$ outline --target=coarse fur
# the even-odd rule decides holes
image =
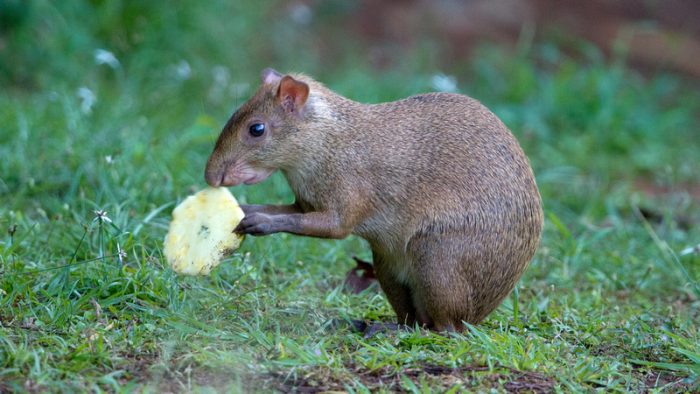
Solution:
[[[256,235],[284,232],[327,238],[342,238],[353,233],[367,240],[372,248],[375,273],[401,324],[417,324],[439,330],[463,329],[462,322],[479,323],[510,293],[534,254],[540,239],[543,220],[540,197],[530,165],[515,138],[499,119],[476,100],[459,94],[430,93],[382,104],[363,104],[344,98],[309,77],[297,74],[283,76],[271,69],[263,71],[263,83],[253,97],[235,112],[224,128],[206,167],[206,180],[212,186],[259,182],[275,170],[282,170],[297,200],[290,206],[243,206],[246,215],[238,231]],[[250,137],[249,127],[261,121],[266,127],[263,137]]]

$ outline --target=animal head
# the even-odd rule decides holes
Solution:
[[[299,142],[298,133],[303,127],[309,109],[307,104],[310,88],[306,82],[288,75],[282,75],[276,71],[268,68],[262,72],[262,84],[251,98],[234,113],[225,125],[207,162],[205,173],[205,179],[212,187],[259,183],[269,176],[276,170],[286,168],[294,158],[294,149],[289,149]]]

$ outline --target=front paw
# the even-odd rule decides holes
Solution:
[[[256,236],[270,234],[274,232],[274,218],[270,215],[259,213],[246,214],[246,215],[241,221],[234,231],[234,232],[242,234],[248,234]]]

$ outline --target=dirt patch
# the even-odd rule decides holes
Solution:
[[[651,180],[643,179],[639,179],[634,182],[633,188],[651,197],[666,197],[672,195],[686,194],[696,200],[700,200],[700,183],[686,183],[676,184],[672,186],[659,184]]]
[[[119,379],[121,384],[125,384],[128,382],[137,382],[141,383],[149,380],[151,376],[149,368],[158,361],[158,356],[154,354],[143,353],[139,355],[127,355],[124,357],[128,362],[124,369],[126,373]]]
[[[30,394],[37,393],[42,393],[47,392],[47,387],[38,383],[33,380],[29,379],[25,380],[23,385],[18,388],[18,387],[3,383],[0,378],[0,393],[9,393],[18,391],[21,392],[23,391]]]
[[[644,370],[640,368],[635,368],[633,373],[640,383],[639,391],[645,393],[651,392],[654,389],[659,389],[663,388],[663,392],[698,392],[696,390],[700,389],[698,386],[693,387],[686,379],[686,377],[680,376],[668,371],[648,370]]]
[[[157,354],[145,354],[128,356],[129,364],[124,367],[125,373],[119,380],[120,384],[135,383],[156,389],[160,393],[179,393],[191,391],[191,387],[207,387],[212,388],[219,392],[225,392],[237,383],[233,380],[237,373],[232,369],[228,370],[216,369],[200,365],[181,366],[176,368],[168,367],[162,364]]]
[[[419,387],[424,383],[444,391],[454,387],[460,387],[466,389],[478,387],[482,389],[484,384],[491,388],[502,389],[510,393],[549,393],[554,391],[555,380],[540,373],[516,370],[508,368],[499,368],[502,372],[491,372],[487,366],[466,366],[458,368],[452,368],[434,365],[425,365],[420,367],[407,368],[398,373],[388,368],[370,371],[360,367],[351,368],[354,378],[359,381],[370,390],[385,389],[394,392],[406,392],[406,387],[412,383]],[[331,391],[345,391],[345,384],[350,384],[349,379],[344,380],[332,375],[330,371],[325,369],[314,369],[292,376],[281,373],[271,373],[271,388],[283,392],[316,393]]]
[[[692,215],[672,210],[672,215],[659,207],[669,207],[669,201],[673,207],[679,205],[679,201],[686,201],[690,199],[695,202],[700,202],[700,184],[690,183],[676,184],[672,186],[659,184],[650,180],[640,179],[633,182],[631,187],[633,191],[639,192],[649,199],[645,206],[640,206],[637,214],[653,224],[660,224],[667,220],[674,222],[679,228],[686,231],[697,226],[698,219]]]
[[[642,217],[649,222],[655,224],[662,224],[666,218],[662,212],[656,209],[648,207],[640,207],[639,211]],[[689,230],[693,227],[694,223],[693,219],[688,216],[680,215],[672,215],[669,219],[674,223],[681,229],[685,231]]]
[[[655,2],[634,0],[482,0],[437,2],[428,0],[379,1],[362,0],[357,7],[347,7],[345,18],[332,19],[336,24],[326,26],[320,33],[332,36],[349,32],[363,42],[370,62],[377,67],[387,68],[401,60],[400,51],[417,47],[423,42],[418,37],[438,37],[444,52],[448,68],[473,55],[473,49],[484,42],[494,42],[506,46],[514,47],[531,33],[536,38],[552,36],[577,37],[594,43],[609,55],[615,54],[620,46],[626,48],[626,60],[637,68],[653,72],[666,69],[676,70],[694,77],[700,76],[700,63],[696,62],[700,55],[700,25],[695,17],[700,9],[700,3],[694,0],[674,0],[673,5],[661,6]],[[325,2],[308,2],[319,8],[325,7]],[[334,48],[323,48],[332,55]]]

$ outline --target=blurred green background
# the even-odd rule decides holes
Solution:
[[[70,1],[60,2],[3,0],[0,5],[0,80],[3,104],[2,142],[5,155],[19,148],[28,157],[45,157],[55,150],[73,150],[72,155],[61,155],[60,165],[53,165],[50,177],[39,160],[3,160],[3,193],[20,198],[29,180],[64,191],[83,162],[110,156],[135,164],[146,159],[163,162],[156,153],[184,133],[204,125],[196,144],[188,144],[182,158],[169,172],[185,183],[200,184],[203,161],[220,126],[257,85],[263,67],[308,73],[347,97],[366,102],[387,101],[431,90],[456,90],[478,98],[497,113],[517,135],[532,160],[543,188],[553,195],[547,204],[582,204],[600,219],[603,207],[587,207],[588,193],[598,193],[619,182],[642,192],[663,192],[680,185],[696,197],[700,162],[697,158],[697,71],[682,61],[696,50],[697,21],[681,23],[665,15],[671,13],[657,2],[649,2],[642,11],[631,2],[596,1],[589,7],[572,2],[394,1],[381,3],[337,1],[275,2],[174,2],[170,4],[124,1]],[[88,122],[90,148],[75,152],[79,122]],[[557,194],[575,177],[586,178],[580,193]],[[659,53],[639,57],[640,48],[653,50],[653,40],[668,42]],[[689,15],[697,8],[693,2],[676,3],[676,14]],[[56,122],[51,111],[71,112],[70,122]],[[27,106],[38,114],[27,119],[19,109]],[[96,175],[88,167],[85,181],[96,182]],[[599,23],[583,29],[587,20]]]
[[[658,383],[686,384],[700,374],[698,339],[700,256],[682,251],[700,243],[700,22],[698,1],[567,0],[239,1],[0,0],[0,390],[103,389],[155,381],[155,387],[192,388],[183,371],[208,371],[191,379],[206,386],[212,368],[236,369],[236,376],[256,381],[259,369],[289,377],[300,368],[339,382],[374,389],[362,371],[404,371],[429,360],[436,364],[505,366],[504,376],[523,370],[547,374],[548,388],[643,390],[664,370],[679,373]],[[432,336],[425,340],[405,334],[399,342],[357,342],[342,331],[330,335],[327,321],[339,317],[391,320],[392,311],[383,297],[346,295],[337,290],[355,255],[370,258],[364,243],[355,237],[338,243],[283,235],[247,239],[240,252],[207,278],[178,278],[165,267],[160,250],[173,205],[205,184],[202,170],[219,132],[229,115],[254,92],[264,67],[309,74],[341,94],[361,102],[383,102],[435,90],[462,92],[483,102],[508,124],[531,160],[543,198],[547,220],[542,244],[513,301],[509,300],[465,341]],[[242,203],[289,203],[293,197],[279,173],[260,185],[232,188]],[[472,381],[477,389],[492,387],[488,376]],[[95,210],[106,210],[112,224],[94,218]],[[126,262],[116,258],[120,250],[127,252]],[[449,352],[470,345],[459,356]]]

